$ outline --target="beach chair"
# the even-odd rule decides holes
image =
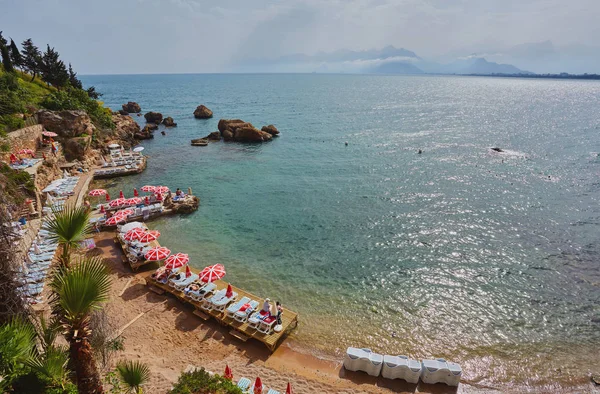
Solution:
[[[227,297],[227,296],[223,297],[220,299],[214,300],[212,303],[212,309],[215,310],[222,312],[226,307],[226,306],[232,302],[237,298],[237,293],[233,291],[231,297]]]
[[[237,384],[237,387],[241,389],[243,392],[247,392],[246,391],[252,382],[247,378],[243,377],[241,378],[240,378]]]
[[[250,297],[243,297],[243,298],[229,306],[226,310],[226,316],[230,318],[234,318],[235,313],[244,305],[250,301]]]
[[[194,300],[199,302],[214,291],[217,287],[216,284],[211,282],[207,284],[195,292],[193,291],[188,294],[189,297]]]
[[[249,316],[248,320],[249,328],[257,329],[261,321],[269,315],[266,311],[261,310],[259,311],[254,313]]]
[[[249,316],[255,311],[259,304],[259,302],[255,300],[251,300],[248,307],[244,309],[243,307],[236,311],[233,317],[237,321],[243,323],[247,321]]]
[[[174,286],[176,290],[182,291],[189,285],[195,281],[198,280],[199,276],[198,274],[191,274],[189,278],[184,278],[182,282],[177,282]]]
[[[277,318],[273,316],[269,316],[264,319],[260,321],[256,331],[258,331],[262,333],[267,335],[271,333],[273,327],[277,319]]]
[[[267,393],[268,394],[279,394],[281,393],[273,389],[269,389]]]
[[[216,301],[221,299],[226,296],[225,295],[227,291],[227,289],[223,288],[225,289],[218,290],[212,297],[203,299],[202,302],[201,308],[207,311],[211,310],[213,306],[213,301]]]

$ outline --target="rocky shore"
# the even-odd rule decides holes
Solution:
[[[225,141],[246,142],[266,142],[272,140],[272,138],[279,135],[279,130],[273,125],[263,126],[260,130],[251,124],[240,119],[233,119],[229,120],[225,119],[221,119],[218,124],[218,131],[213,132],[202,139],[213,141],[218,141],[222,139]],[[192,140],[192,145],[196,141],[201,139],[196,140]]]

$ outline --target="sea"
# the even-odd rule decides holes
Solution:
[[[113,194],[133,195],[133,188],[149,184],[192,190],[202,201],[198,211],[189,215],[162,218],[149,224],[162,232],[159,241],[174,252],[188,253],[194,268],[220,263],[227,268],[226,280],[257,295],[274,299],[300,314],[300,324],[283,345],[338,362],[348,346],[367,347],[384,354],[405,355],[420,359],[442,357],[462,364],[464,381],[483,387],[557,392],[588,385],[590,373],[600,373],[600,81],[444,76],[394,76],[291,74],[181,74],[177,75],[98,75],[81,77],[86,86],[95,85],[105,105],[116,111],[127,101],[138,101],[144,113],[152,110],[173,117],[178,126],[141,143],[150,162],[143,174],[101,182]],[[206,147],[191,147],[190,140],[215,132],[220,118],[239,118],[258,126],[274,124],[282,134],[271,142],[260,144],[212,142]],[[192,111],[202,103],[214,112],[213,119],[195,120]],[[143,126],[145,118],[132,115]]]

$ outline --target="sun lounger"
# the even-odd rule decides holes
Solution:
[[[221,299],[225,296],[227,289],[222,289],[218,291],[211,297],[209,298],[204,298],[202,303],[201,308],[206,310],[208,311],[212,309],[213,305],[213,301],[216,301]]]
[[[238,311],[237,310],[233,316],[235,320],[242,323],[247,321],[249,316],[255,311],[259,304],[259,302],[255,300],[251,300],[248,307],[246,308],[241,307]]]
[[[269,389],[267,393],[268,394],[279,394],[281,393],[273,389]]]
[[[211,282],[207,284],[197,291],[196,292],[192,291],[187,295],[194,300],[199,302],[214,291],[217,287],[216,284]]]
[[[262,333],[267,335],[270,334],[274,325],[277,320],[277,318],[273,316],[268,316],[259,323],[257,330]]]
[[[249,328],[257,329],[261,321],[268,316],[269,316],[269,313],[262,310],[259,311],[254,313],[248,318],[248,319]]]
[[[240,378],[237,384],[237,388],[238,387],[244,392],[246,391],[252,382],[247,378],[243,377],[241,378]]]
[[[212,303],[212,309],[223,312],[224,310],[229,303],[233,302],[237,298],[237,294],[236,292],[232,292],[231,297],[226,296],[220,299],[214,300]]]
[[[198,274],[191,274],[190,276],[179,281],[171,281],[170,284],[171,287],[175,287],[175,289],[182,291],[187,286],[195,281],[199,278]]]
[[[229,306],[226,310],[226,316],[230,318],[234,318],[235,313],[244,305],[250,301],[250,297],[243,297],[243,298]]]

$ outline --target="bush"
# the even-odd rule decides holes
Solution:
[[[114,124],[112,120],[110,109],[104,108],[101,103],[89,97],[86,91],[72,87],[68,87],[62,90],[54,92],[44,98],[40,105],[50,110],[60,111],[61,110],[85,110],[97,127],[104,128],[115,128]]]
[[[30,194],[34,195],[35,191],[35,187],[33,179],[30,174],[24,171],[18,170],[14,170],[4,163],[0,163],[0,174],[3,174],[7,179],[6,190],[17,189],[22,185]]]
[[[0,128],[6,132],[8,132],[19,129],[23,127],[25,123],[24,120],[18,117],[10,115],[3,115],[1,116],[0,117]]]
[[[210,376],[203,368],[192,372],[183,373],[179,378],[178,381],[169,392],[169,394],[242,394],[241,388],[239,388],[230,381],[218,375]]]

